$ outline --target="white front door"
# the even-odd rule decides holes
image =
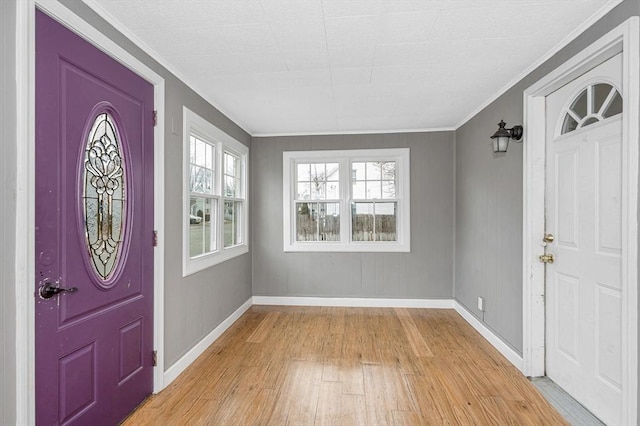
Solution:
[[[622,346],[621,320],[622,304],[621,262],[622,252],[622,97],[622,56],[618,54],[546,97],[546,232],[553,235],[553,242],[548,243],[545,253],[554,255],[554,262],[546,264],[546,375],[607,424],[621,424]]]

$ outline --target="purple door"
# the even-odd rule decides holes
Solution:
[[[92,424],[117,424],[152,392],[153,277],[153,86],[41,12],[36,13],[36,276],[35,290],[36,360],[36,422],[41,425]]]

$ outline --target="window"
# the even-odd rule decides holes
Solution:
[[[564,111],[564,117],[560,133],[565,134],[599,122],[622,113],[623,109],[623,101],[618,89],[607,83],[595,83],[589,85],[579,93],[571,103]]]
[[[248,148],[185,107],[184,111],[184,186],[183,229],[183,275],[187,275],[248,252],[247,218],[247,178]]]
[[[391,252],[410,252],[409,149],[392,149],[329,151],[283,152],[284,240],[284,251]]]

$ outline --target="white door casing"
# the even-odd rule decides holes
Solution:
[[[545,230],[545,161],[546,97],[560,88],[617,54],[622,53],[622,96],[624,100],[624,110],[622,114],[621,165],[621,262],[620,282],[622,300],[620,325],[621,329],[621,400],[620,419],[623,424],[636,424],[638,411],[637,392],[638,358],[638,295],[637,291],[638,277],[637,247],[638,243],[637,218],[638,164],[638,145],[640,101],[640,80],[638,70],[640,46],[638,17],[632,17],[602,37],[526,90],[524,94],[524,125],[525,129],[523,171],[524,212],[523,231],[523,373],[528,376],[541,376],[545,374],[545,266],[537,259],[544,251],[542,240]]]
[[[546,106],[546,232],[554,235],[554,240],[547,245],[546,252],[555,254],[555,262],[546,264],[546,374],[559,385],[607,424],[620,424],[621,404],[621,246],[622,120],[620,106],[622,54],[618,54],[548,96]],[[591,123],[573,130],[580,123]]]

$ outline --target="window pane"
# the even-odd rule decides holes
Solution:
[[[196,165],[191,164],[190,181],[190,188],[191,192],[196,192],[206,194],[213,194],[214,177],[213,170],[209,169]]]
[[[322,181],[326,180],[325,166],[324,162],[319,164],[311,164],[311,181],[317,182],[318,181]]]
[[[225,176],[224,181],[224,192],[225,196],[232,197],[236,197],[236,179],[230,176]]]
[[[589,126],[590,125],[596,123],[600,121],[596,118],[594,117],[590,117],[583,121],[582,126],[583,127]]]
[[[367,181],[366,186],[366,198],[369,199],[380,199],[381,197],[381,182],[379,181]]]
[[[302,182],[302,181],[306,182],[310,181],[310,164],[304,163],[302,164],[298,164],[297,167],[297,180],[298,182]]]
[[[327,183],[326,192],[326,199],[338,199],[340,196],[339,191],[339,187],[338,182],[329,182]]]
[[[397,241],[396,229],[397,217],[397,202],[389,203],[352,203],[352,241]]]
[[[317,221],[317,203],[296,203],[296,241],[317,241],[318,226]]]
[[[318,203],[319,215],[318,225],[319,231],[319,235],[318,240],[323,241],[340,241],[340,203]]]
[[[207,167],[207,148],[209,144],[196,138],[196,159],[195,163],[203,167]]]
[[[297,194],[296,199],[301,200],[306,200],[310,199],[311,191],[311,185],[312,184],[304,182],[306,183],[298,183],[297,186]]]
[[[355,181],[364,181],[366,177],[365,172],[365,163],[352,163],[352,179]]]
[[[563,124],[561,133],[563,134],[568,133],[573,131],[577,128],[578,124],[576,120],[569,114],[567,113],[565,116]]]
[[[572,110],[581,118],[585,117],[587,114],[587,89],[585,89],[576,99],[573,103],[570,108]]]
[[[339,164],[337,163],[327,163],[326,166],[326,180],[331,181],[338,181],[339,179]]]
[[[374,241],[374,203],[352,203],[352,241]]]
[[[381,177],[381,162],[367,162],[366,165],[366,179],[369,180],[379,180]]]
[[[296,203],[296,241],[340,241],[340,203]]]
[[[612,100],[607,108],[603,114],[603,117],[607,118],[618,114],[622,113],[623,109],[623,103],[620,95],[617,91]]]
[[[385,199],[392,199],[396,198],[396,188],[395,181],[383,181],[382,184],[382,198]]]
[[[215,224],[215,216],[217,200],[197,197],[190,197],[189,220],[189,249],[190,257],[195,257],[216,250],[215,235],[215,226],[212,227],[212,223]]]
[[[382,174],[381,178],[384,180],[395,180],[396,178],[396,163],[395,161],[392,161],[388,162],[382,162],[381,164]]]
[[[227,152],[226,151],[224,155],[225,157],[225,174],[233,176],[238,176],[238,157]]]
[[[375,223],[376,241],[396,241],[397,237],[396,233],[397,203],[375,203]]]
[[[242,202],[232,201],[224,201],[224,247],[229,247],[243,243],[242,242],[242,230],[241,226],[242,208]]]
[[[311,185],[312,192],[311,195],[311,199],[325,199],[325,188],[326,186],[324,182],[313,182]]]
[[[356,199],[365,199],[366,197],[366,185],[364,181],[360,181],[362,182],[355,182],[353,186],[353,198]]]

